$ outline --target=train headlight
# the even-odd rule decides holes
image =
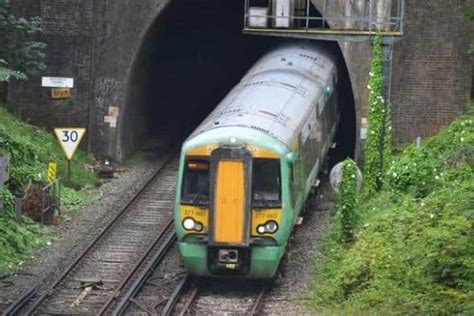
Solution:
[[[202,224],[198,222],[198,224],[197,222],[194,226],[194,230],[198,232],[201,232],[203,230],[203,226]]]
[[[189,218],[185,218],[182,223],[183,227],[187,230],[192,230],[194,228],[195,224],[195,223],[194,219],[187,217]]]
[[[260,234],[270,233],[271,234],[275,233],[278,229],[279,228],[277,223],[274,221],[269,221],[264,224],[257,227],[257,232]]]
[[[278,224],[274,221],[270,221],[265,224],[265,231],[269,233],[275,233],[278,229]]]
[[[199,222],[196,222],[193,218],[189,217],[188,217],[183,220],[182,225],[186,231],[187,229],[188,231],[193,230],[197,232],[202,232],[204,228],[203,224]]]

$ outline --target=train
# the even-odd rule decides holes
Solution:
[[[338,73],[335,59],[323,46],[310,43],[287,43],[271,50],[261,57],[200,125],[191,134],[183,143],[180,155],[174,216],[179,250],[185,269],[192,275],[208,277],[230,277],[256,279],[270,279],[274,277],[287,246],[291,234],[301,214],[306,200],[312,189],[318,182],[318,175],[334,139],[340,116],[337,99]]]

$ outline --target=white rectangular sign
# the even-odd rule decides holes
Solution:
[[[58,77],[42,77],[42,87],[61,88],[73,88],[74,86],[74,79],[72,78]]]

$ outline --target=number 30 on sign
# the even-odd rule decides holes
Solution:
[[[55,128],[54,130],[55,134],[58,139],[61,146],[68,160],[71,160],[80,142],[86,131],[86,128]]]

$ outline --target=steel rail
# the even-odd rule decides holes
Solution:
[[[118,296],[122,290],[139,268],[147,258],[159,242],[165,237],[167,232],[172,228],[174,222],[172,215],[167,224],[158,235],[158,236],[148,248],[132,269],[122,281],[119,286],[115,289],[113,293],[109,295],[109,298],[99,311],[98,315],[103,315]],[[174,241],[176,234],[172,233],[172,238],[168,238],[166,241],[165,247],[160,247],[160,252],[159,250],[158,255],[161,259],[169,248],[171,241]],[[149,269],[146,269],[145,272],[149,272]]]
[[[255,315],[259,315],[262,304],[264,300],[263,299],[265,295],[266,289],[267,288],[263,287],[262,288],[259,292],[258,296],[257,297],[253,303],[250,315],[254,316]]]
[[[160,167],[156,169],[153,173],[140,187],[134,194],[120,211],[98,235],[89,244],[75,259],[68,267],[45,292],[39,299],[35,301],[31,307],[27,310],[26,314],[32,314],[44,301],[51,293],[66,277],[77,265],[81,260],[98,242],[121,217],[128,211],[130,207],[139,197],[143,192],[160,173],[164,168],[172,159],[175,155],[173,154],[168,157]]]
[[[184,316],[193,302],[197,296],[200,290],[200,287],[197,285],[196,284],[193,288],[193,289],[190,296],[187,300],[179,314],[179,316]]]
[[[6,316],[10,316],[17,315],[20,310],[25,306],[36,293],[38,287],[34,287],[27,292],[23,295],[15,302],[8,307],[3,313],[2,315]]]
[[[169,250],[176,240],[176,232],[174,232],[167,237],[167,238],[156,253],[153,258],[140,275],[139,275],[134,283],[118,304],[114,310],[113,315],[123,315],[130,304],[132,299],[136,296],[146,282],[153,273],[153,269],[162,261],[166,254]],[[163,231],[163,235],[164,234],[169,227],[168,227]],[[155,243],[150,250],[157,244]],[[161,239],[161,235],[159,239]]]
[[[163,316],[167,316],[171,315],[181,295],[190,279],[190,275],[186,275],[177,286],[171,295],[161,314]]]

